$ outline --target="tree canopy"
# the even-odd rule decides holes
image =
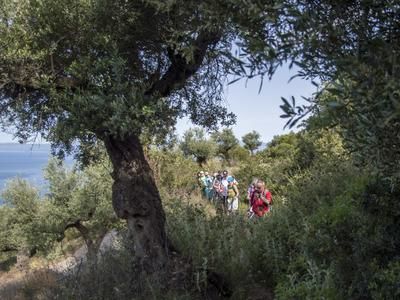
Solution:
[[[230,152],[230,151],[236,147],[239,143],[238,139],[235,136],[232,130],[233,129],[223,129],[222,131],[213,133],[212,137],[215,141],[218,147],[217,151],[219,155],[221,155],[223,159],[229,163],[231,157]]]
[[[242,137],[242,142],[244,143],[244,147],[252,153],[250,154],[253,154],[255,150],[261,146],[262,144],[261,140],[260,139],[260,135],[258,132],[254,131],[253,131],[249,133],[248,133]]]
[[[70,150],[74,140],[90,141],[106,134],[121,136],[131,131],[139,134],[145,129],[155,133],[165,133],[170,130],[178,116],[188,115],[197,124],[209,126],[232,123],[233,117],[222,104],[221,92],[228,74],[243,76],[249,71],[253,75],[273,72],[270,61],[255,60],[256,56],[243,59],[233,53],[233,42],[239,41],[244,52],[252,44],[244,39],[251,31],[262,30],[267,23],[274,21],[274,8],[270,8],[270,17],[267,21],[254,14],[252,28],[247,28],[250,16],[243,15],[235,21],[228,12],[243,5],[242,1],[219,1],[215,3],[206,1],[199,4],[195,1],[101,1],[62,1],[36,0],[32,1],[11,1],[4,5],[0,15],[1,75],[1,118],[3,128],[10,125],[14,126],[13,133],[24,142],[39,132],[54,144]]]
[[[180,147],[185,156],[192,156],[196,158],[197,163],[201,166],[209,159],[213,157],[217,150],[217,145],[213,140],[206,137],[205,131],[199,128],[193,128],[195,129],[190,129],[184,133],[183,139],[181,143],[180,142]]]
[[[231,124],[235,119],[223,104],[221,91],[229,75],[242,76],[271,75],[274,70],[276,54],[272,52],[271,60],[259,59],[270,54],[258,51],[253,35],[264,36],[265,27],[274,26],[278,19],[273,3],[248,6],[247,1],[166,1],[144,0],[140,1],[78,0],[23,0],[4,3],[0,13],[0,112],[2,128],[13,126],[15,136],[25,141],[40,133],[58,150],[70,152],[76,144],[86,145],[102,139],[113,166],[113,207],[118,216],[127,220],[135,242],[135,254],[146,262],[147,271],[164,266],[168,246],[164,227],[165,219],[160,197],[149,165],[144,155],[139,135],[167,135],[178,117],[188,115],[194,123],[212,128],[220,124]],[[245,56],[232,50],[234,42]]]

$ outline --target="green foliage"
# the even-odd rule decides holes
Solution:
[[[20,217],[22,221],[27,221],[31,220],[37,209],[37,201],[39,197],[38,190],[34,187],[27,181],[19,178],[17,178],[13,181],[8,181],[6,188],[2,194],[5,204],[15,210],[15,217]]]
[[[0,241],[1,249],[2,251],[6,249],[7,248],[16,248],[10,240],[11,234],[10,236],[9,229],[9,222],[10,224],[9,218],[11,214],[10,215],[9,209],[7,206],[3,205],[1,206],[0,207]]]
[[[183,138],[180,144],[180,147],[183,153],[187,157],[194,157],[199,165],[202,166],[211,158],[215,155],[217,150],[217,146],[215,142],[211,139],[207,138],[205,133],[203,129],[197,128],[193,128],[195,129],[190,129],[184,133]]]
[[[9,182],[2,195],[6,204],[0,208],[0,212],[5,217],[1,219],[0,244],[0,249],[30,250],[35,249],[45,252],[51,252],[54,243],[63,239],[66,231],[70,226],[80,221],[89,231],[87,238],[94,238],[103,234],[109,229],[119,225],[111,205],[111,186],[110,167],[108,161],[104,160],[97,164],[89,166],[82,171],[69,170],[54,158],[49,163],[45,171],[45,176],[49,183],[48,192],[43,198],[39,197],[38,190],[30,185],[26,180],[16,179]]]
[[[8,182],[5,189],[2,194],[2,198],[4,199],[4,206],[0,207],[2,216],[0,235],[0,249],[7,249],[22,250],[34,248],[35,242],[32,235],[35,229],[35,225],[38,223],[38,219],[37,215],[39,210],[39,191],[28,182],[17,177],[15,180]]]
[[[315,229],[321,244],[316,243],[313,247],[323,249],[321,257],[335,257],[334,264],[322,266],[320,270],[326,270],[335,276],[338,287],[348,285],[349,289],[344,291],[343,298],[369,298],[378,299],[393,298],[399,291],[392,283],[397,277],[392,275],[397,263],[399,244],[395,231],[399,230],[398,215],[398,195],[399,169],[397,164],[399,152],[397,142],[399,112],[398,108],[399,96],[399,36],[398,32],[399,6],[393,1],[382,3],[368,1],[350,2],[337,5],[323,1],[306,3],[288,12],[295,17],[289,22],[298,38],[293,39],[298,47],[298,61],[294,62],[301,68],[299,76],[309,78],[318,77],[322,82],[321,89],[309,100],[311,105],[299,106],[284,99],[283,109],[285,113],[282,117],[289,118],[288,124],[293,125],[308,112],[312,111],[316,114],[306,122],[309,129],[325,127],[336,127],[343,140],[343,145],[351,154],[353,160],[369,178],[362,188],[364,195],[358,194],[351,198],[354,207],[347,205],[342,209],[328,205],[323,216],[315,215],[313,223],[319,220]],[[326,192],[334,189],[319,183],[320,175],[311,179],[325,189],[316,191],[318,196],[326,203],[334,199],[340,203],[339,199],[332,194]],[[343,170],[330,171],[331,181],[336,185],[339,181],[335,173]],[[334,247],[328,243],[335,236],[336,255],[328,252]],[[318,185],[310,183],[312,190]],[[306,190],[305,194],[308,198],[310,190]],[[289,287],[284,285],[282,292]],[[347,239],[340,240],[342,235]],[[305,187],[299,187],[300,192]]]
[[[248,150],[243,147],[239,145],[236,145],[236,146],[228,151],[228,155],[231,159],[233,164],[237,163],[242,162],[248,161],[250,157]]]
[[[309,127],[338,125],[340,134],[344,137],[346,147],[352,152],[355,159],[361,165],[368,165],[374,168],[376,172],[384,176],[395,178],[399,178],[397,162],[399,155],[398,146],[394,137],[397,135],[398,120],[396,104],[391,95],[398,93],[393,89],[397,89],[386,78],[379,79],[375,74],[370,76],[372,77],[375,85],[372,89],[370,85],[365,85],[367,78],[365,77],[357,79],[342,79],[326,87],[325,92],[319,96],[318,100],[319,108],[322,113],[311,120]],[[379,105],[375,103],[379,98]]]
[[[283,283],[277,287],[276,292],[277,299],[329,299],[331,300],[338,299],[340,295],[332,279],[332,270],[330,269],[324,270],[309,262],[309,266],[307,270],[307,274],[304,274],[300,279],[297,273],[288,275],[287,282]]]
[[[214,128],[219,124],[230,125],[235,119],[233,114],[228,112],[223,102],[222,91],[228,75],[232,74],[238,78],[271,75],[279,63],[277,58],[286,56],[273,49],[278,46],[273,42],[266,47],[254,37],[265,37],[264,28],[269,28],[271,36],[280,20],[277,16],[278,7],[268,3],[262,6],[246,1],[223,0],[218,2],[174,1],[167,2],[148,0],[137,2],[99,0],[95,1],[80,0],[73,2],[42,0],[30,1],[2,1],[0,10],[1,82],[0,96],[2,100],[2,127],[15,126],[15,135],[24,142],[39,132],[56,146],[68,151],[74,149],[74,140],[92,141],[110,134],[116,137],[123,137],[128,133],[166,136],[172,129],[177,118],[186,115],[196,124]],[[232,50],[232,41],[237,41],[235,48],[242,50],[240,55]],[[263,18],[264,11],[268,12],[269,18]]]
[[[389,262],[396,261],[396,250],[399,244],[397,236],[392,233],[400,228],[398,222],[394,221],[392,210],[397,208],[391,200],[397,198],[397,191],[393,191],[383,182],[374,185],[375,179],[369,177],[367,172],[359,170],[346,161],[327,161],[323,164],[319,163],[300,176],[294,177],[291,185],[287,186],[286,194],[289,218],[293,227],[290,231],[298,233],[297,238],[293,238],[293,246],[297,252],[289,264],[288,273],[292,275],[290,282],[282,281],[283,286],[278,288],[282,294],[282,298],[290,298],[291,292],[306,295],[315,295],[310,275],[314,273],[322,275],[321,279],[322,289],[329,283],[328,287],[334,286],[336,291],[336,298],[356,298],[371,297],[371,291],[368,286],[370,282],[375,280],[376,265],[384,266]],[[375,286],[379,293],[384,294],[383,286]],[[370,201],[378,201],[382,208],[378,208]],[[325,296],[332,300],[329,287]],[[309,289],[303,290],[308,285]],[[386,284],[391,285],[390,280]],[[383,208],[389,206],[388,210]]]
[[[326,160],[348,160],[346,152],[343,147],[340,137],[333,131],[329,131],[319,130],[321,131],[292,133],[276,137],[268,144],[266,149],[260,151],[250,159],[242,162],[239,169],[236,174],[240,182],[250,184],[254,178],[258,178],[263,179],[266,183],[268,188],[275,194],[282,194],[286,189],[291,180],[314,165],[322,163]]]
[[[212,134],[212,137],[216,143],[218,147],[217,153],[222,156],[222,157],[229,165],[231,159],[230,152],[233,149],[239,144],[239,142],[235,136],[232,130],[233,129],[226,129],[228,128],[224,129],[220,132],[216,132]]]
[[[250,234],[248,231],[248,223],[240,217],[227,218],[223,217],[209,217],[202,206],[188,206],[179,201],[169,202],[166,208],[168,224],[167,228],[170,236],[174,244],[187,256],[192,258],[195,268],[198,269],[198,277],[199,285],[203,286],[207,284],[206,278],[204,273],[206,269],[216,270],[224,274],[235,283],[239,283],[241,280],[244,285],[246,276],[252,274],[252,270],[248,267],[254,260],[250,261],[247,253]]]
[[[399,211],[399,129],[399,4],[395,1],[288,1],[274,2],[238,0],[208,1],[78,1],[22,0],[1,2],[0,19],[0,69],[1,127],[15,125],[18,138],[25,141],[39,131],[55,145],[70,151],[76,138],[85,146],[109,135],[122,138],[128,134],[166,136],[178,117],[187,115],[197,124],[215,128],[219,121],[230,125],[234,119],[223,105],[221,91],[228,75],[234,75],[233,82],[243,77],[271,76],[280,62],[290,61],[300,68],[298,77],[317,78],[323,83],[308,105],[297,106],[294,100],[283,99],[284,117],[289,119],[288,125],[295,125],[309,110],[317,114],[308,121],[307,131],[275,138],[264,151],[242,161],[236,174],[240,182],[250,182],[253,176],[263,178],[274,195],[275,209],[265,218],[254,223],[245,221],[240,216],[210,217],[203,208],[183,206],[181,202],[168,204],[168,229],[171,240],[194,262],[197,287],[206,285],[206,268],[224,272],[235,285],[235,298],[253,298],[247,294],[256,284],[273,289],[278,299],[307,298],[322,299],[379,299],[399,296]],[[68,172],[53,164],[47,171],[51,183],[49,196],[39,204],[36,192],[23,181],[9,186],[5,194],[8,202],[0,210],[0,242],[9,247],[44,246],[62,236],[67,224],[81,220],[96,234],[110,225],[110,178],[106,169],[78,172]],[[158,150],[150,154],[159,184],[171,190],[189,189],[196,165],[176,151],[170,154]],[[116,281],[108,271],[106,277],[96,276],[96,285],[84,280],[94,297],[132,297],[126,294],[116,295],[130,289],[132,280]],[[214,135],[219,154],[229,163],[241,154],[232,131],[228,129]],[[337,127],[337,131],[311,130],[326,125]],[[75,285],[73,289],[66,289],[66,298],[75,298]],[[101,278],[109,278],[112,286],[103,285]],[[122,273],[121,278],[133,278],[132,273]],[[122,268],[131,264],[118,260]]]
[[[400,289],[398,285],[400,273],[400,264],[398,259],[389,263],[387,267],[381,268],[377,268],[375,275],[369,284],[369,288],[371,292],[372,299],[385,299],[396,298],[400,296]]]
[[[258,132],[254,131],[251,132],[247,134],[242,137],[242,141],[244,144],[244,148],[250,151],[252,155],[253,153],[254,155],[254,151],[262,145],[262,141],[260,139],[260,135]]]
[[[168,152],[156,149],[152,149],[149,154],[149,161],[155,176],[155,178],[161,193],[167,198],[176,193],[177,194],[184,195],[191,192],[196,187],[196,171],[198,167],[196,163],[191,159],[185,158],[183,154],[179,151],[168,151]]]
[[[166,151],[152,147],[148,155],[166,207],[168,237],[183,256],[191,259],[193,277],[184,282],[183,292],[170,291],[167,297],[190,297],[195,290],[204,290],[210,284],[207,280],[207,269],[224,274],[234,288],[234,299],[248,299],[273,293],[277,299],[380,299],[399,294],[398,283],[399,216],[400,209],[398,200],[400,191],[387,180],[371,175],[370,170],[357,168],[344,149],[340,137],[333,131],[320,130],[301,132],[275,137],[266,149],[238,163],[238,180],[243,183],[248,174],[266,179],[269,188],[273,192],[274,204],[273,211],[261,220],[249,221],[242,214],[226,216],[210,214],[205,205],[193,205],[193,194],[188,196],[195,181],[196,162],[184,157],[180,151]],[[108,220],[109,201],[93,202],[96,197],[100,197],[108,191],[108,168],[101,164],[84,169],[83,173],[67,171],[53,161],[48,168],[52,186],[48,200],[41,201],[36,214],[41,215],[44,210],[54,213],[59,223],[48,213],[42,223],[59,228],[57,224],[64,224],[67,214],[72,218],[83,218],[92,207],[96,206],[95,217],[84,222],[95,235],[109,223],[100,220]],[[127,291],[134,289],[138,293],[151,290],[158,295],[160,285],[150,287],[143,281],[139,285],[126,278],[134,278],[129,252],[117,250],[111,253],[107,260],[97,265],[98,272],[85,274],[72,274],[55,290],[59,293],[73,297],[77,291],[69,287],[78,282],[91,287],[78,292],[98,298],[109,296],[129,297]],[[0,216],[6,215],[13,207],[8,205],[0,209]],[[29,193],[18,192],[13,194],[24,195]],[[4,241],[5,235],[0,235],[0,241]],[[109,287],[118,285],[118,290]]]
[[[336,270],[329,265],[325,266],[319,258],[325,258],[327,262],[340,258],[350,261],[338,249],[337,241],[333,238],[329,238],[329,232],[325,233],[327,239],[320,241],[321,236],[315,236],[312,232],[308,232],[310,226],[321,227],[320,222],[324,222],[325,229],[334,230],[336,226],[341,226],[345,232],[354,225],[347,217],[356,211],[349,207],[336,214],[337,207],[343,207],[343,202],[338,205],[333,204],[335,208],[331,211],[326,207],[320,211],[329,211],[332,220],[337,220],[332,223],[328,219],[325,223],[326,214],[316,217],[311,215],[320,209],[317,205],[307,206],[317,200],[312,196],[295,198],[296,203],[281,205],[282,201],[278,200],[273,212],[264,219],[254,223],[244,219],[240,216],[220,217],[210,217],[199,207],[186,207],[180,202],[172,203],[167,207],[168,219],[168,229],[173,242],[187,255],[193,258],[193,263],[199,268],[201,284],[206,284],[201,276],[201,270],[205,267],[220,271],[227,275],[235,289],[235,298],[240,299],[248,298],[252,289],[260,285],[267,289],[277,287],[276,292],[279,299],[287,299],[297,295],[303,298],[309,297],[334,299],[341,296],[341,291],[337,289],[343,282],[337,283]],[[314,253],[309,250],[320,249],[312,243],[320,243],[330,252],[324,253]],[[348,180],[353,174],[349,175],[342,173],[343,182],[351,186]],[[341,231],[337,228],[340,241],[346,241],[347,235],[340,236]],[[324,178],[328,183],[332,178],[330,173]],[[316,182],[310,180],[310,184]],[[326,182],[318,182],[322,185]],[[321,199],[319,203],[325,203]],[[325,245],[326,240],[330,243]]]
[[[45,177],[49,183],[49,192],[46,196],[43,207],[43,220],[38,233],[46,232],[62,238],[66,229],[70,226],[74,225],[78,222],[86,227],[89,232],[85,239],[95,239],[98,235],[102,236],[108,230],[116,225],[117,219],[113,211],[111,203],[111,186],[112,182],[110,174],[111,168],[108,161],[104,159],[97,164],[89,166],[81,172],[74,170],[68,170],[58,160],[51,160],[45,170]]]
[[[399,178],[399,171],[396,163],[399,159],[399,148],[397,136],[399,131],[399,95],[400,87],[398,79],[400,75],[399,54],[400,36],[398,30],[400,8],[395,1],[381,2],[365,1],[342,3],[338,5],[325,1],[317,1],[293,6],[286,12],[293,17],[288,19],[288,28],[292,28],[293,32],[288,34],[287,41],[292,43],[295,64],[301,69],[296,76],[315,79],[322,84],[313,83],[320,88],[308,101],[307,105],[296,105],[293,97],[291,102],[283,98],[283,117],[289,119],[288,125],[293,126],[310,111],[316,116],[307,122],[313,127],[329,126],[338,128],[348,150],[352,152],[359,166],[369,165],[381,176],[390,177],[397,182]]]
[[[397,237],[393,235],[393,220],[382,211],[372,223],[368,210],[364,209],[364,198],[371,179],[348,161],[337,159],[332,161],[322,160],[314,164],[306,171],[293,176],[284,193],[285,201],[277,194],[274,209],[266,218],[255,223],[245,220],[240,216],[220,217],[209,217],[201,207],[185,206],[180,201],[170,202],[167,208],[169,235],[176,246],[193,259],[193,263],[198,267],[200,284],[207,284],[201,272],[205,267],[220,271],[227,275],[235,288],[236,299],[248,299],[251,288],[259,285],[275,289],[275,294],[278,299],[305,298],[317,299],[370,298],[374,294],[376,298],[386,293],[383,289],[386,285],[394,295],[398,292],[394,283],[396,279],[396,254],[389,252],[389,245],[397,245]],[[386,266],[377,273],[377,266]],[[386,220],[378,222],[384,215]],[[381,193],[377,192],[383,202]]]

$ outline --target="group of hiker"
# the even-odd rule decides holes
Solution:
[[[227,170],[215,172],[211,176],[208,172],[202,171],[198,172],[197,176],[198,182],[203,198],[204,198],[213,203],[224,212],[228,214],[238,213],[239,207],[239,193],[238,182],[233,175],[229,175]],[[248,204],[248,218],[258,217],[262,217],[271,210],[272,202],[272,196],[269,190],[265,186],[265,182],[259,179],[254,179],[247,190],[246,200]]]

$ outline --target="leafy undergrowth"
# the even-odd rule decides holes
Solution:
[[[140,270],[132,259],[131,252],[124,247],[111,251],[100,261],[90,267],[78,267],[72,272],[60,275],[43,270],[41,275],[29,276],[7,291],[18,291],[18,297],[0,297],[7,299],[220,299],[224,293],[215,289],[213,282],[223,280],[217,276],[221,275],[228,284],[232,299],[391,299],[400,295],[398,284],[400,273],[398,251],[400,243],[397,233],[400,227],[398,216],[399,205],[397,200],[400,192],[382,182],[357,174],[358,170],[345,164],[340,165],[331,165],[336,173],[327,168],[316,168],[298,176],[286,189],[285,199],[276,194],[274,209],[264,219],[248,220],[243,211],[245,204],[241,203],[242,211],[235,215],[221,215],[212,205],[195,196],[165,201],[168,236],[179,253],[173,253],[165,274],[153,277],[139,277]]]
[[[250,225],[243,215],[226,216],[218,214],[214,206],[197,196],[193,196],[190,200],[171,200],[166,203],[166,208],[168,223],[168,234],[180,253],[172,252],[166,273],[160,277],[168,280],[160,281],[158,275],[151,278],[138,278],[139,270],[132,258],[131,252],[124,246],[109,252],[96,263],[89,266],[79,265],[71,270],[50,268],[48,260],[35,258],[30,260],[26,268],[22,269],[13,268],[7,275],[10,279],[4,287],[0,295],[2,299],[218,299],[231,293],[234,299],[272,299],[272,292],[263,279],[256,282],[244,279],[253,271],[244,269],[250,261],[243,254],[249,255],[238,248],[239,252],[232,251],[238,244],[240,235],[244,234],[248,237],[239,243],[243,248],[251,237],[250,228],[258,224]],[[79,243],[76,239],[63,244],[64,249],[76,249]],[[208,258],[209,252],[204,248],[209,246],[215,248],[209,253],[219,253],[214,258]],[[215,233],[206,238],[204,234],[207,230]],[[228,290],[224,291],[220,289],[221,284],[225,284]],[[187,250],[197,248],[197,252]],[[61,251],[54,249],[53,253],[58,253]],[[220,234],[226,238],[217,238]],[[217,260],[226,257],[222,262]],[[9,276],[14,273],[14,278]],[[192,245],[186,243],[192,241]],[[56,257],[52,253],[50,257]]]

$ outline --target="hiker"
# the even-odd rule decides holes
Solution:
[[[223,197],[222,196],[224,207],[224,211],[227,211],[228,205],[227,201],[228,197],[228,191],[229,181],[232,181],[233,185],[237,185],[237,182],[234,177],[229,175],[227,170],[224,170],[222,173],[222,177],[221,182],[224,188],[222,195]]]
[[[227,204],[227,195],[228,183],[227,176],[228,178],[228,173],[227,171],[223,171],[222,174],[221,183],[223,187],[222,193],[222,197],[223,211],[226,212]]]
[[[227,194],[227,198],[226,202],[227,206],[227,212],[228,214],[235,213],[238,209],[238,203],[239,191],[237,186],[234,181],[234,177],[230,177],[226,180],[228,181]]]
[[[255,190],[253,192],[251,196],[250,202],[249,217],[250,218],[254,215],[258,217],[263,217],[265,214],[271,210],[272,202],[272,196],[270,192],[265,188],[265,184],[263,180],[258,180],[255,186]]]
[[[214,180],[213,184],[214,196],[213,201],[214,199],[214,203],[217,213],[221,213],[219,214],[225,213],[226,209],[225,200],[226,202],[226,188],[222,183],[222,175],[218,173]]]
[[[222,175],[216,173],[213,182],[213,196],[214,202],[216,202],[222,200],[223,198],[224,187],[222,183]]]
[[[204,172],[206,188],[205,186],[205,193],[207,200],[211,201],[213,197],[213,179],[209,174],[208,172]]]
[[[222,173],[223,180],[227,180],[226,181],[230,178],[233,178],[233,181],[236,186],[238,183],[234,177],[230,175],[229,175],[227,170],[224,170]]]
[[[253,178],[253,179],[247,190],[247,194],[246,198],[248,202],[249,206],[250,208],[251,206],[251,196],[255,190],[256,184],[258,180],[257,178]]]
[[[200,171],[199,173],[198,171],[198,184],[200,188],[202,197],[207,198],[207,183],[204,171]]]

